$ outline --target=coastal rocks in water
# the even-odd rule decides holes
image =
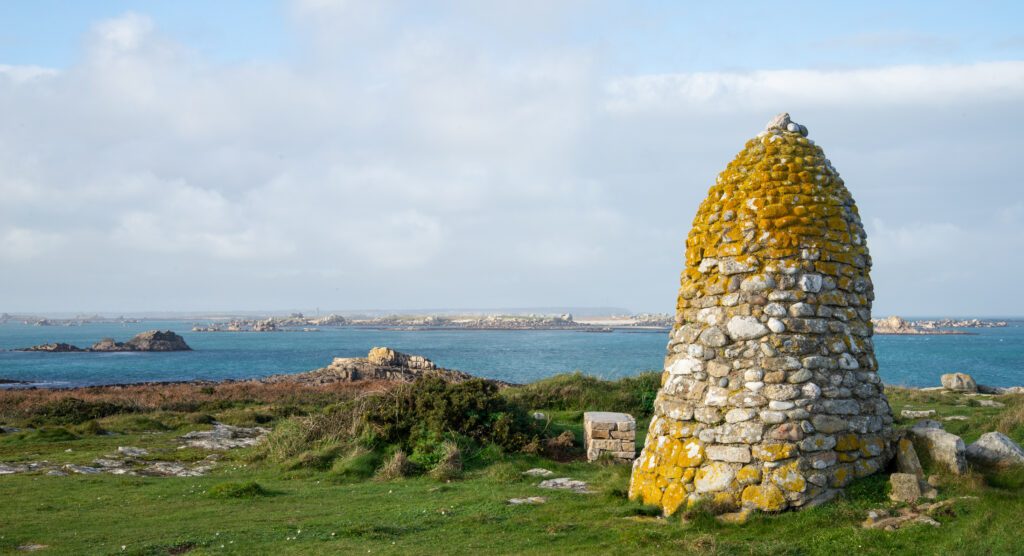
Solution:
[[[92,346],[89,351],[133,351],[154,352],[177,351],[187,351],[191,350],[182,337],[171,331],[160,331],[154,330],[141,333],[123,343],[116,342],[112,339],[104,339]]]
[[[261,427],[247,428],[215,423],[212,430],[202,431],[192,431],[182,436],[186,446],[202,449],[220,451],[253,446],[262,441],[271,430]]]
[[[122,343],[110,338],[105,338],[85,349],[65,343],[52,343],[22,348],[16,351],[71,352],[154,352],[177,351],[190,351],[191,349],[181,336],[171,331],[162,331],[154,330],[141,333]]]
[[[462,382],[475,378],[468,373],[442,368],[423,356],[405,354],[386,347],[376,347],[371,350],[366,358],[335,358],[328,367],[297,374],[274,375],[261,380],[268,383],[285,382],[294,382],[314,384],[324,384],[370,380],[412,382],[419,378],[428,376],[437,377],[449,382]]]
[[[950,373],[948,374],[943,374],[940,378],[941,383],[944,388],[952,391],[974,393],[978,391],[978,385],[971,375],[964,373]]]
[[[720,512],[775,511],[808,507],[833,499],[849,482],[881,470],[892,456],[893,418],[877,369],[870,318],[874,296],[866,234],[852,196],[821,148],[803,136],[803,128],[782,113],[741,151],[716,180],[698,211],[686,241],[685,262],[662,377],[643,451],[633,467],[629,498],[660,507],[666,516],[703,502]]]
[[[16,351],[28,351],[51,352],[81,352],[86,350],[70,344],[64,343],[46,343],[48,344],[43,344],[20,349]]]
[[[942,429],[941,423],[926,420],[918,423],[907,431],[908,436],[912,441],[916,449],[929,455],[931,460],[937,464],[942,466],[951,473],[958,475],[966,473],[967,469],[965,444],[961,438]]]
[[[984,434],[975,442],[966,447],[966,456],[969,460],[992,466],[1024,465],[1024,450],[1010,438],[999,432],[989,432]]]

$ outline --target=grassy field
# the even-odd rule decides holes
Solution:
[[[464,470],[459,479],[442,482],[425,475],[381,481],[352,473],[353,455],[336,450],[324,465],[306,466],[275,462],[254,448],[229,451],[208,476],[180,478],[23,474],[0,476],[0,553],[17,553],[26,545],[44,545],[43,554],[514,554],[625,554],[663,552],[679,554],[1019,554],[1024,550],[1018,531],[1024,504],[1024,474],[1019,470],[973,470],[965,477],[941,477],[940,498],[967,496],[938,518],[942,527],[914,526],[893,532],[860,529],[868,509],[887,506],[885,475],[870,477],[850,486],[846,499],[804,512],[757,516],[743,526],[724,525],[702,512],[664,519],[624,497],[630,469],[580,462],[578,448],[560,462],[542,456],[502,451],[490,446],[462,452]],[[31,426],[32,431],[0,434],[0,462],[43,461],[86,464],[125,445],[147,448],[150,459],[196,461],[208,454],[198,449],[178,449],[184,432],[208,428],[209,418],[245,425],[280,426],[290,413],[315,413],[321,401],[307,407],[238,399],[231,404],[118,413],[74,424],[50,411],[43,417],[22,402],[19,411],[3,415],[3,425]],[[577,376],[565,376],[501,395],[548,414],[556,431],[571,430],[579,440],[582,409],[628,409],[645,420],[653,381],[645,379],[608,384]],[[996,397],[1005,407],[981,407],[973,397],[890,389],[889,394],[897,416],[902,408],[935,409],[940,416],[967,415],[967,421],[945,421],[946,428],[970,441],[987,430],[1002,430],[1019,442],[1024,440],[1023,397]],[[539,479],[522,477],[522,470],[544,466],[558,476],[587,480],[597,493],[583,494],[538,489]],[[511,506],[508,498],[544,495],[546,504]]]

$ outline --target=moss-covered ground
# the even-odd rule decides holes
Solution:
[[[18,548],[42,544],[41,554],[668,554],[1021,554],[1024,548],[1019,532],[1024,502],[1024,473],[1019,470],[973,470],[965,477],[941,477],[940,498],[960,497],[949,512],[936,516],[942,527],[918,525],[891,532],[861,529],[867,509],[888,506],[884,474],[853,483],[844,499],[808,511],[756,516],[744,525],[725,525],[701,512],[664,519],[624,497],[630,469],[575,461],[557,462],[540,456],[487,450],[463,454],[465,470],[460,479],[443,483],[426,475],[382,481],[339,471],[339,467],[292,469],[254,456],[258,448],[229,451],[208,476],[187,478],[22,474],[0,476],[0,553],[21,553]],[[0,434],[0,462],[41,461],[86,464],[125,445],[148,448],[150,459],[195,461],[207,455],[202,450],[178,449],[183,432],[210,427],[202,414],[162,411],[140,414],[114,415],[75,425],[47,425],[35,418],[30,432]],[[531,408],[545,412],[555,425],[579,434],[583,409],[635,409],[643,431],[646,390],[635,382],[604,383],[568,376],[505,395],[514,400],[531,400]],[[995,397],[1004,407],[981,407],[977,399],[960,395],[889,389],[889,395],[897,416],[903,408],[936,410],[940,418],[965,414],[967,421],[943,421],[946,428],[970,441],[988,430],[1001,430],[1019,442],[1024,441],[1024,396]],[[546,467],[558,476],[587,480],[598,492],[586,495],[538,489],[540,479],[523,477],[520,472],[533,467]],[[275,415],[273,408],[255,405],[208,412],[216,420],[232,419],[241,424],[260,415]],[[546,496],[546,504],[512,506],[508,498]],[[560,394],[576,395],[577,402],[550,402]],[[5,426],[25,425],[6,418]]]

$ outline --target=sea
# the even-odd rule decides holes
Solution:
[[[328,327],[315,331],[249,332],[192,332],[192,321],[143,321],[135,323],[87,323],[75,326],[36,326],[10,322],[0,324],[0,380],[23,381],[43,388],[162,381],[245,379],[283,373],[297,373],[327,366],[334,357],[360,357],[376,346],[387,346],[403,352],[423,355],[441,366],[514,383],[526,383],[561,373],[578,371],[610,380],[661,368],[668,338],[666,331],[620,330],[605,333],[559,330],[405,330]],[[994,386],[1024,386],[1024,321],[1016,320],[1001,328],[969,329],[970,335],[875,336],[875,343],[882,381],[891,385],[923,387],[938,385],[941,373],[960,372],[972,374],[979,383]],[[152,329],[171,330],[183,336],[194,351],[157,353],[57,353],[19,352],[10,350],[50,342],[63,342],[85,347],[107,336],[123,342],[137,333]]]

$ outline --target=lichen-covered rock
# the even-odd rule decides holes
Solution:
[[[686,258],[662,382],[643,452],[634,464],[629,496],[662,507],[666,515],[704,499],[714,507],[773,511],[810,506],[830,499],[851,480],[878,471],[891,455],[892,415],[877,373],[870,320],[873,291],[865,233],[853,198],[820,147],[806,139],[806,129],[780,113],[722,172],[699,208],[686,244]]]
[[[989,432],[984,434],[975,442],[966,447],[966,458],[983,464],[997,466],[1024,465],[1024,450],[1010,438],[999,432]]]
[[[967,472],[966,449],[963,440],[959,437],[942,429],[940,423],[925,420],[918,423],[907,431],[908,437],[912,440],[917,451],[926,453],[932,461],[954,474],[961,475]]]
[[[917,501],[922,495],[917,475],[909,473],[893,473],[890,477],[890,482],[891,488],[889,498],[894,501],[912,503]]]
[[[941,375],[940,380],[943,387],[948,390],[963,392],[974,393],[978,391],[978,385],[971,375],[964,373],[951,373]]]

